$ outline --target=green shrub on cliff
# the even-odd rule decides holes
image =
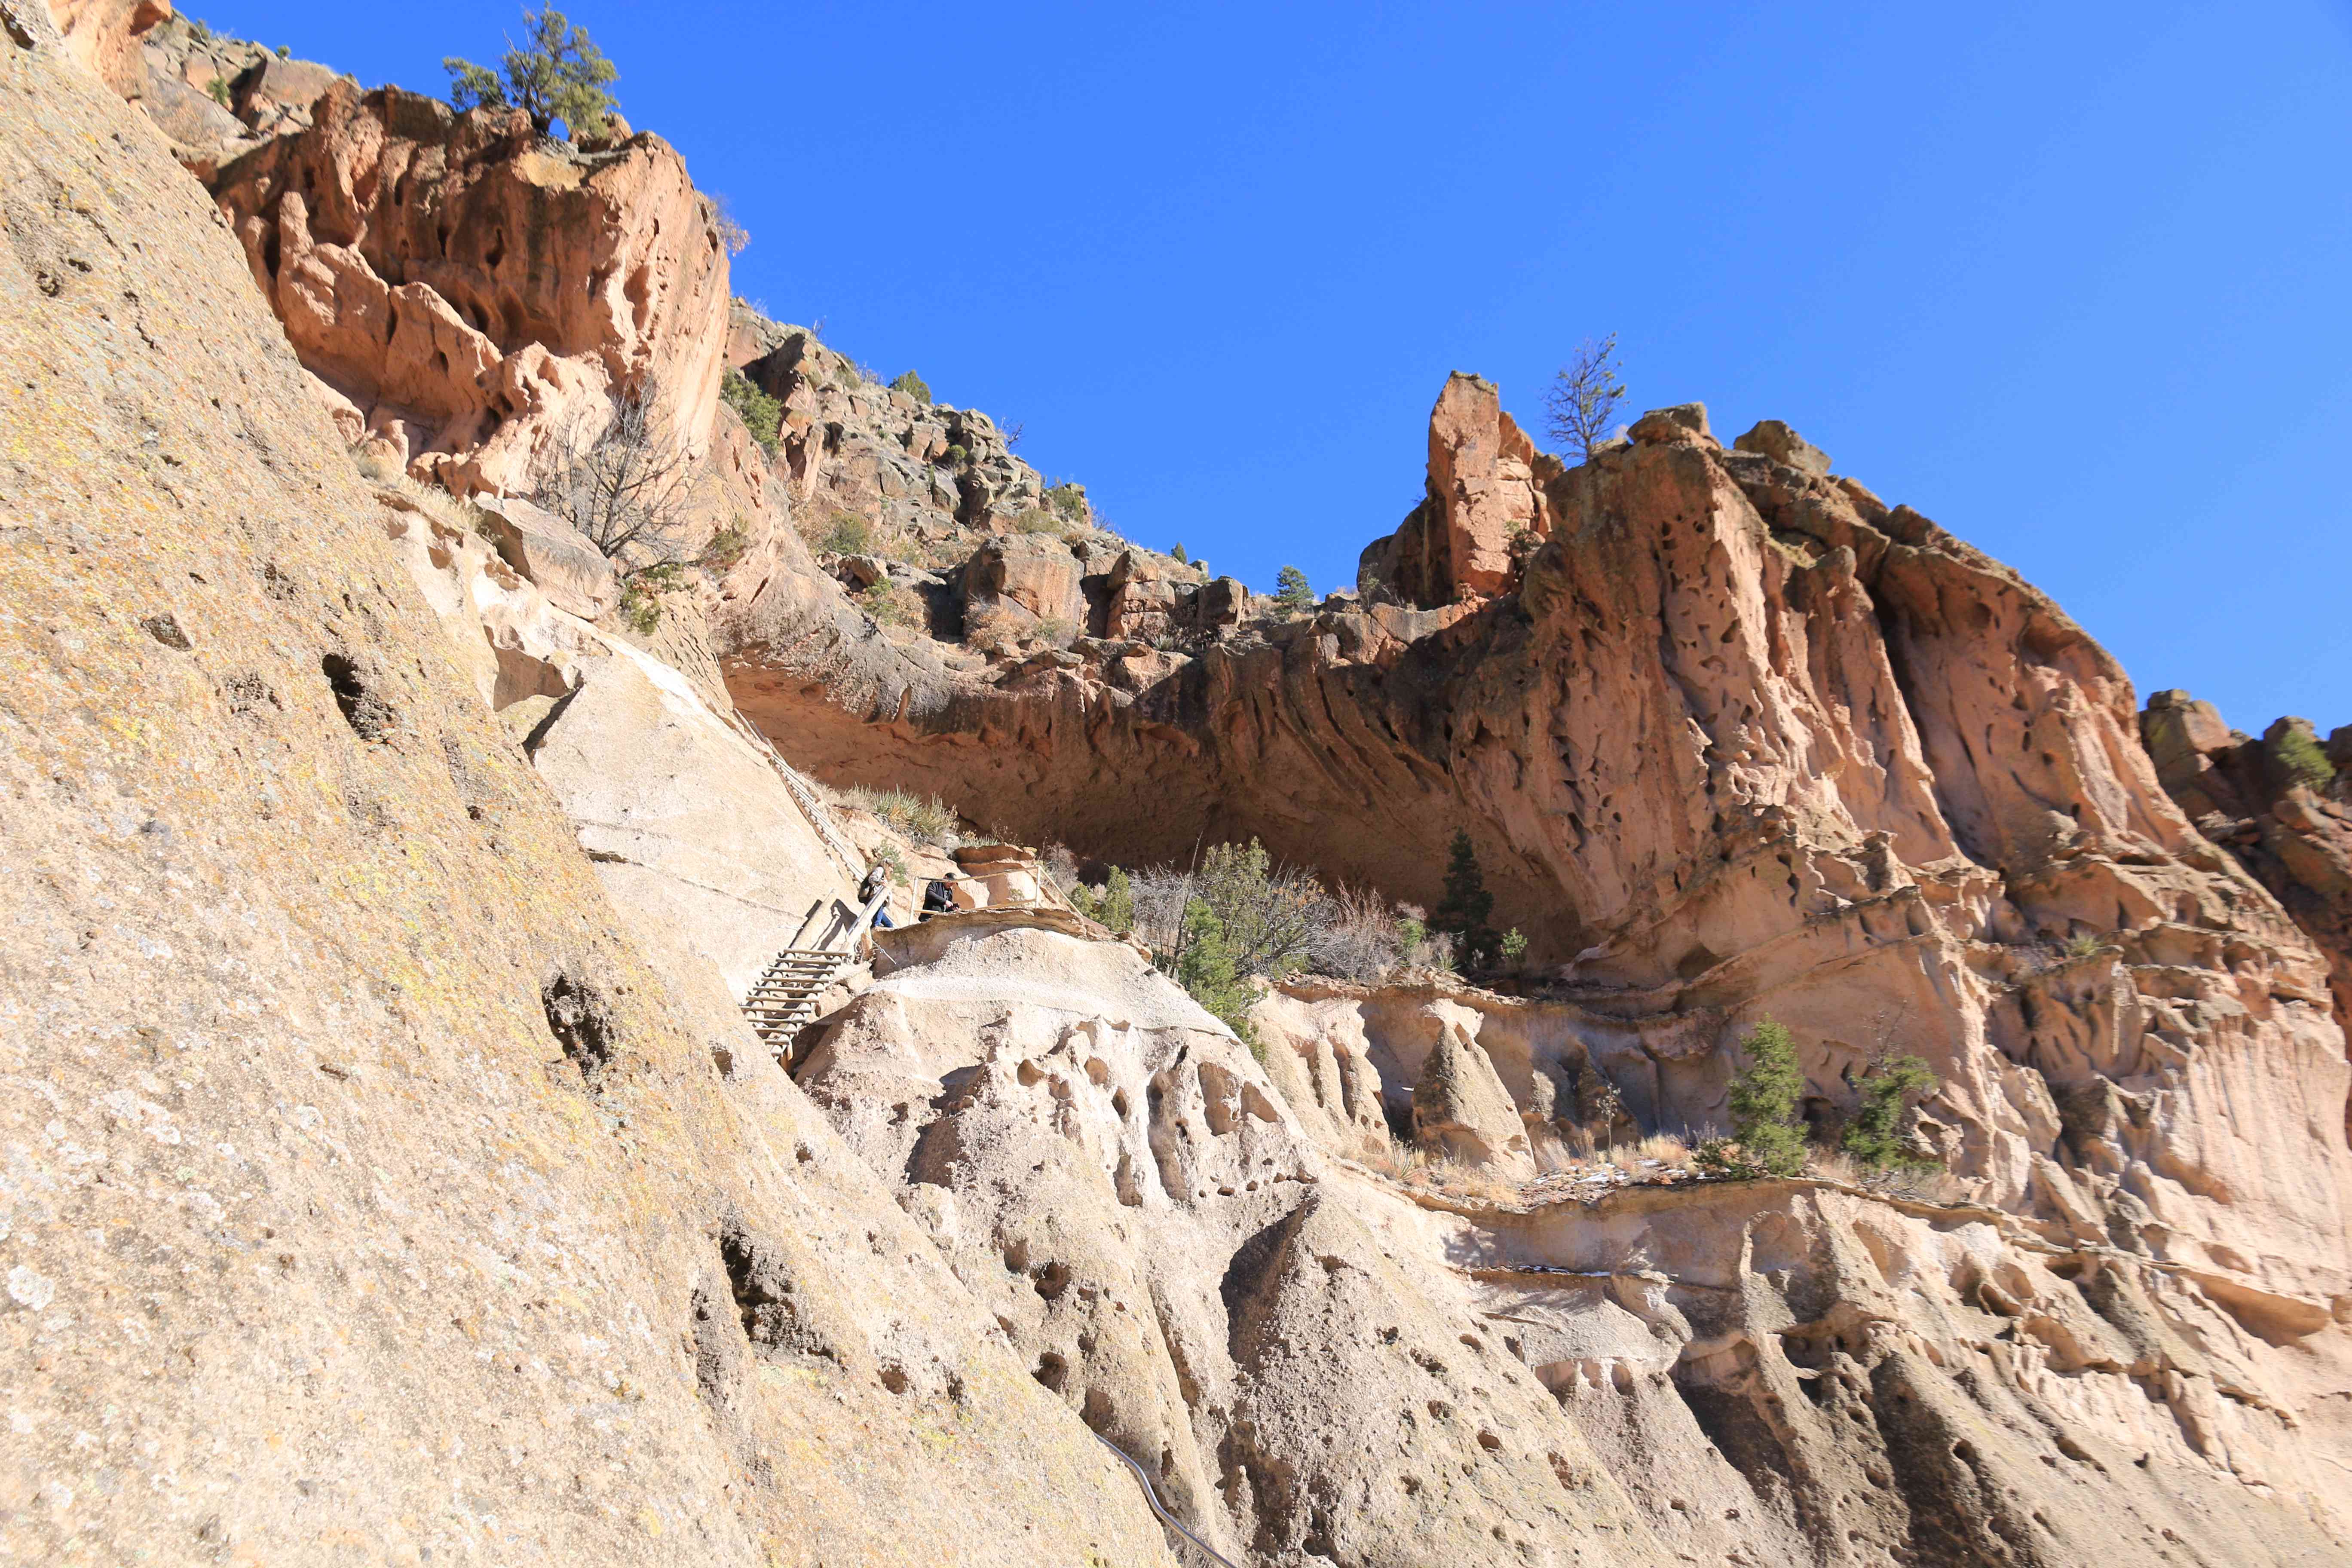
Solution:
[[[1914,1055],[1891,1056],[1868,1065],[1857,1084],[1862,1103],[1843,1133],[1841,1148],[1871,1175],[1931,1167],[1937,1161],[1914,1151],[1905,1137],[1904,1123],[1911,1106],[1940,1090],[1941,1082],[1923,1059]]]
[[[2284,783],[2317,791],[2325,789],[2333,780],[2336,771],[2313,733],[2297,720],[2282,724],[2268,742],[2267,750]]]
[[[721,400],[738,414],[755,440],[772,458],[776,451],[784,414],[782,403],[764,391],[740,371],[730,367],[722,374]]]
[[[451,78],[450,102],[461,111],[477,107],[521,109],[541,136],[550,134],[555,122],[562,121],[573,137],[600,133],[618,104],[607,86],[618,78],[617,68],[593,42],[584,28],[572,26],[562,13],[548,6],[524,10],[524,41],[519,46],[511,38],[497,72],[458,57],[445,57],[444,67]]]
[[[1718,1173],[1743,1176],[1793,1176],[1804,1171],[1806,1144],[1799,1107],[1806,1080],[1787,1027],[1765,1017],[1740,1040],[1740,1047],[1749,1064],[1733,1078],[1727,1100],[1738,1152],[1735,1157],[1721,1139],[1711,1140],[1698,1151],[1701,1167]]]
[[[1182,922],[1183,945],[1175,963],[1175,978],[1204,1009],[1229,1026],[1262,1062],[1265,1051],[1246,1014],[1255,994],[1246,979],[1236,973],[1236,959],[1223,923],[1206,900],[1196,897],[1186,903]]]

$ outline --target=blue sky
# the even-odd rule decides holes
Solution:
[[[1051,476],[1081,479],[1115,527],[1161,548],[1177,542],[1262,589],[1290,562],[1328,590],[1418,498],[1428,408],[1450,369],[1480,372],[1532,426],[1544,380],[1582,337],[1619,332],[1633,409],[1702,399],[1726,440],[1759,417],[1784,417],[1887,500],[1906,502],[2023,571],[2119,656],[2142,691],[2184,685],[2253,731],[2282,712],[2352,723],[2352,503],[2340,455],[2352,405],[2351,11],[2341,4],[1905,6],[796,5],[580,0],[569,11],[619,63],[624,112],[672,141],[752,234],[735,289],[887,374],[917,368],[940,398],[1024,425],[1023,454]],[[207,0],[207,21],[378,80],[438,91],[444,53],[493,59],[520,6],[416,0],[396,7]]]

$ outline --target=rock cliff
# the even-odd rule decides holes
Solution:
[[[660,983],[630,939],[562,816],[484,703],[388,538],[403,519],[359,479],[257,293],[236,242],[149,128],[72,66],[47,16],[9,0],[0,42],[0,873],[15,891],[0,962],[0,1142],[7,1146],[5,1358],[12,1436],[0,1463],[0,1547],[16,1561],[650,1563],[1167,1561],[1132,1479],[1032,1379],[924,1238],[752,1043],[730,1007]]]
[[[0,4],[0,353],[22,372],[0,390],[0,875],[27,900],[1,951],[12,1415],[19,1446],[0,1461],[0,1545],[27,1560],[172,1553],[261,1561],[1152,1562],[1175,1560],[1106,1436],[1217,1549],[1249,1563],[2318,1563],[2352,1531],[2352,1158],[2347,1149],[2344,747],[2289,721],[2253,742],[2177,693],[2151,701],[2043,595],[1907,507],[1889,507],[1777,421],[1722,447],[1696,404],[1654,412],[1580,467],[1536,450],[1486,381],[1451,377],[1432,413],[1426,494],[1343,594],[1297,612],[1104,532],[1076,487],[1047,488],[989,419],[884,385],[810,335],[731,305],[713,215],[657,137],[573,147],[204,32],[152,3]],[[777,1066],[735,1012],[749,976],[876,856],[941,870],[949,862],[812,795],[765,743],[830,781],[940,793],[977,821],[1133,864],[1247,834],[1325,873],[1428,901],[1461,827],[1535,966],[1512,996],[1436,977],[1286,984],[1256,1004],[1255,1051],[1107,933],[1063,911],[1002,910],[887,933]],[[1816,1130],[1841,1125],[1874,1053],[1916,1051],[1941,1079],[1915,1129],[1952,1173],[1932,1201],[1846,1183],[1539,1174],[1570,1125],[1631,1139],[1722,1126],[1739,1035],[1767,1015],[1792,1030]],[[614,564],[511,493],[540,453],[634,393],[709,469],[693,541],[734,540],[643,618]]]
[[[2337,1021],[2352,1030],[2352,797],[2347,797],[2352,784],[2352,725],[2336,729],[2322,745],[2309,721],[2291,716],[2277,720],[2258,740],[2227,728],[2212,706],[2175,689],[2153,694],[2140,719],[2143,737],[2165,789],[2205,837],[2236,858],[2279,900],[2328,959]]]
[[[1906,507],[1888,507],[1783,426],[1763,425],[1726,449],[1697,406],[1662,411],[1574,469],[1511,458],[1520,449],[1480,384],[1456,377],[1439,402],[1431,495],[1405,529],[1367,552],[1370,595],[1306,616],[1257,613],[1128,691],[1076,660],[976,679],[920,647],[845,636],[821,620],[822,595],[747,608],[727,669],[740,704],[828,777],[890,779],[950,794],[972,814],[1130,862],[1182,856],[1196,838],[1258,834],[1280,855],[1425,900],[1465,825],[1498,893],[1497,918],[1522,926],[1546,963],[1540,999],[1517,1005],[1403,1007],[1412,1023],[1327,1002],[1265,1027],[1285,1095],[1315,1097],[1334,1152],[1411,1128],[1425,1146],[1509,1172],[1528,1156],[1514,1142],[1545,1102],[1587,1074],[1611,1084],[1642,1131],[1727,1123],[1725,1092],[1738,1034],[1766,1015],[1795,1032],[1807,1080],[1807,1118],[1828,1131],[1856,1107],[1855,1076],[1874,1051],[1916,1050],[1945,1084],[1921,1128],[1963,1183],[1964,1210],[1891,1214],[1872,1285],[1833,1258],[1864,1195],[1699,1188],[1687,1215],[1659,1196],[1613,1199],[1663,1226],[1721,1226],[1685,1264],[1614,1220],[1563,1251],[1511,1255],[1633,1284],[1627,1344],[1680,1343],[1664,1363],[1696,1432],[1734,1460],[1752,1494],[1728,1507],[1761,1510],[1825,1551],[1922,1552],[1930,1560],[1980,1561],[1999,1544],[2062,1562],[2098,1550],[2061,1521],[2071,1483],[2049,1490],[2040,1474],[2059,1461],[1969,1437],[1975,1422],[2065,1434],[2095,1476],[2158,1463],[2158,1448],[2098,1450],[2158,1433],[2180,1476],[2143,1490],[2146,1541],[2181,1533],[2167,1489],[2210,1499],[2194,1509],[2241,1519],[2271,1494],[2322,1505],[2340,1396],[2352,1176],[2342,1127],[2348,1076],[2324,954],[2254,879],[2200,833],[2158,782],[2127,679],[2100,647],[2021,578]],[[1882,1460],[1851,1454],[1826,1468],[1776,1384],[1824,1401],[1832,1386],[1885,1422]],[[1890,1288],[1907,1302],[1990,1300],[1938,1236],[1979,1235],[2004,1261],[1985,1331],[1870,1293]],[[1763,1255],[1786,1245],[1807,1284],[1744,1328],[1687,1306],[1776,1274]],[[1618,1321],[1497,1263],[1512,1299],[1496,1306],[1530,1322]],[[1616,1360],[1591,1354],[1549,1363],[1562,1392],[1642,1386]],[[1497,1220],[1454,1245],[1505,1252],[1584,1221]],[[1601,1394],[1595,1430],[1617,1430],[1639,1452],[1674,1439]],[[1822,1478],[1850,1460],[1885,1479],[1876,1503]],[[1915,1363],[1873,1328],[1902,1321],[1921,1337]],[[2168,1412],[2150,1429],[2114,1414],[2155,1397]],[[2137,1336],[2137,1352],[2091,1352],[2084,1332]],[[2003,1359],[1998,1396],[1961,1356]],[[1931,1518],[1974,1543],[1939,1559]],[[1792,1478],[1779,1501],[1753,1488],[1761,1468]],[[1895,1405],[1920,1400],[1940,1413],[1906,1429]]]

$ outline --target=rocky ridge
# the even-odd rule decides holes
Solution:
[[[306,870],[407,890],[314,936],[231,796],[171,773],[173,819],[115,849],[103,816],[48,815],[13,852],[167,854],[219,835],[226,852],[180,873],[236,892],[345,967],[238,951],[169,994],[195,1031],[243,1031],[211,1079],[139,1085],[174,1130],[267,1136],[226,1110],[319,1074],[354,1100],[381,1080],[412,1096],[401,1131],[331,1106],[320,1153],[266,1216],[304,1258],[392,1247],[383,1230],[430,1191],[440,1226],[402,1261],[438,1278],[478,1234],[546,1242],[676,1342],[680,1367],[618,1369],[623,1477],[672,1477],[679,1500],[646,1495],[633,1528],[720,1558],[1152,1557],[1158,1543],[1079,1427],[1113,1436],[1221,1549],[1259,1562],[2320,1562],[2345,1531],[2331,1471],[2346,1448],[2344,1045],[2324,962],[2281,907],[2177,808],[2141,747],[2129,685],[2095,645],[2021,581],[1768,422],[1726,451],[1695,405],[1573,470],[1533,451],[1486,383],[1450,382],[1433,417],[1430,490],[1357,593],[1281,616],[1237,590],[1090,569],[1070,545],[988,527],[950,608],[1164,616],[1173,646],[1012,638],[974,658],[966,626],[886,626],[813,558],[767,499],[802,481],[714,410],[733,500],[751,499],[755,540],[657,639],[559,604],[558,554],[402,484],[362,487],[273,358],[257,427],[299,434],[295,447],[164,447],[159,482],[186,513],[151,534],[301,644],[314,629],[342,661],[313,679],[249,649],[264,694],[234,676],[168,738],[183,762],[237,716],[294,703],[299,762],[259,772],[261,806],[331,772]],[[875,978],[852,986],[788,1062],[822,1116],[744,1041],[740,974],[809,896],[835,896],[883,838],[803,800],[727,709],[837,781],[937,788],[994,819],[1140,859],[1160,837],[1261,830],[1279,849],[1406,892],[1442,864],[1442,836],[1468,824],[1510,915],[1542,939],[1549,984],[1517,998],[1433,984],[1294,986],[1260,1005],[1263,1063],[1121,945],[1013,919],[887,932]],[[1766,1012],[1796,1030],[1811,1080],[1807,1114],[1825,1128],[1850,1108],[1853,1066],[1894,1041],[1931,1058],[1946,1085],[1916,1135],[1952,1164],[1961,1201],[1910,1203],[1823,1181],[1617,1189],[1591,1201],[1498,1202],[1403,1187],[1383,1174],[1410,1143],[1517,1179],[1607,1083],[1633,1132],[1719,1121],[1731,1040]],[[93,490],[26,491],[13,549],[50,550],[10,602],[35,603],[75,658],[88,645],[217,661],[188,605],[133,627],[99,610],[174,577],[54,553],[94,543]],[[37,1210],[8,1322],[47,1336],[39,1409],[94,1410],[132,1363],[77,1302],[130,1288],[103,1265],[68,1268],[62,1238],[113,1200],[96,1184]],[[338,1551],[236,1471],[209,1518],[124,1502],[109,1474],[46,1446],[16,1481],[47,1551],[84,1499],[93,1539],[183,1528],[299,1558]],[[478,1315],[504,1337],[478,1371],[418,1313],[367,1323],[389,1353],[447,1372],[424,1406],[454,1396],[516,1447],[547,1394],[467,1380],[574,1367],[568,1298]],[[507,1533],[468,1517],[384,1542],[568,1561],[644,1555],[627,1520],[637,1480],[555,1508],[526,1467],[478,1482]],[[46,31],[10,62],[28,93],[111,129],[157,236],[195,233],[209,311],[264,319],[134,126],[54,80]],[[72,203],[8,212],[35,333],[11,357],[46,365],[79,339],[99,295],[39,262]],[[398,106],[334,89],[254,166],[277,171],[277,221],[306,170],[367,188],[364,157],[342,156]],[[92,1065],[52,1071],[47,1103],[79,1106],[64,1137],[140,1173],[140,1132],[165,1147],[140,1099]],[[304,1338],[324,1310],[298,1286],[270,1296],[150,1287],[151,1322],[241,1312],[257,1335]],[[17,416],[65,480],[99,453],[126,474],[150,461],[131,428]],[[310,484],[339,522],[299,541],[232,521],[232,496]],[[50,750],[13,794],[163,778],[135,734],[98,779],[86,755]],[[420,1483],[400,1440],[328,1479],[361,1506],[392,1508]],[[40,1024],[173,1051],[87,984]],[[236,1443],[260,1437],[252,1364],[225,1367],[205,1393]],[[44,911],[58,953],[108,918],[69,874]],[[236,965],[261,974],[261,1012],[293,1030],[211,1022]],[[433,188],[436,202],[562,152],[504,148]],[[315,1363],[352,1401],[394,1397],[386,1363]],[[479,1170],[439,1130],[476,1125],[485,1060],[496,1087]],[[203,927],[141,918],[122,937],[210,953]],[[914,457],[917,409],[845,410]],[[85,186],[69,131],[19,156]],[[874,1532],[875,1519],[948,1513],[955,1539]],[[100,345],[90,374],[133,375],[143,361]],[[515,1147],[544,1217],[517,1220]],[[198,1392],[165,1379],[161,1425]],[[585,1431],[536,1450],[561,1471]],[[466,488],[465,453],[422,470]]]

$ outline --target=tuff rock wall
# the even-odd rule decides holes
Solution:
[[[1033,1380],[920,1236],[720,1005],[662,986],[623,931],[563,818],[481,700],[387,540],[398,520],[358,479],[210,202],[145,123],[72,65],[47,16],[10,0],[0,18],[0,873],[12,891],[0,955],[0,1147],[7,1150],[0,1541],[15,1561],[720,1563],[1165,1561],[1133,1482]]]
[[[661,634],[677,685],[532,599],[526,574],[361,486],[316,412],[460,489],[523,455],[574,390],[598,400],[656,364],[683,427],[719,363],[694,249],[647,249],[640,220],[688,216],[651,139],[578,151],[510,145],[415,98],[238,67],[236,146],[184,162],[210,178],[313,383],[280,353],[203,199],[9,1],[10,361],[40,367],[12,409],[12,879],[40,900],[12,957],[20,1161],[10,1279],[30,1437],[6,1499],[25,1556],[169,1538],[267,1557],[469,1552],[485,1560],[1152,1560],[1160,1540],[1080,1426],[1115,1436],[1224,1548],[1262,1562],[2324,1562],[2346,1532],[2346,1068],[2320,952],[2158,786],[2123,673],[2032,587],[1769,422],[1725,450],[1696,406],[1662,411],[1576,469],[1533,450],[1486,383],[1454,377],[1433,415],[1429,492],[1349,593],[1290,616],[1137,553],[1003,540],[961,597],[1086,616],[1091,637],[973,657],[954,626],[883,626],[774,521],[801,477],[714,413],[715,444],[768,534],[708,588],[710,626]],[[1328,871],[1427,899],[1458,824],[1548,973],[1539,997],[1298,987],[1262,1007],[1263,1064],[1118,946],[1046,932],[916,933],[793,1064],[822,1119],[742,1036],[728,983],[757,953],[696,939],[680,904],[726,855],[772,869],[808,852],[686,799],[663,768],[773,795],[703,724],[719,671],[747,714],[828,777],[939,791],[988,820],[1132,861],[1248,832]],[[1768,1012],[1797,1031],[1821,1127],[1851,1109],[1850,1069],[1888,1044],[1927,1054],[1947,1083],[1918,1126],[1958,1173],[1960,1202],[1914,1204],[1816,1181],[1617,1192],[1588,1205],[1446,1201],[1384,1180],[1398,1110],[1458,1158],[1508,1173],[1563,1094],[1605,1078],[1640,1131],[1718,1122],[1738,1032]],[[579,332],[561,298],[623,254],[654,268]],[[82,56],[130,79],[105,27],[152,32],[152,7],[89,7]],[[489,372],[545,357],[555,397],[469,403]],[[415,281],[425,332],[400,357],[360,344]]]

